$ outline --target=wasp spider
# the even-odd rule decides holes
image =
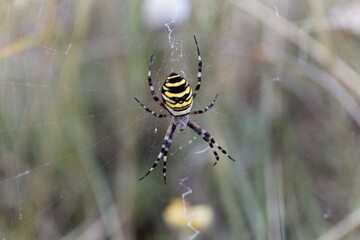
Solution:
[[[194,37],[198,55],[198,65],[197,84],[193,93],[192,90],[187,80],[177,73],[171,73],[166,79],[162,86],[161,93],[162,101],[156,96],[152,82],[151,71],[153,60],[153,55],[151,55],[148,73],[148,81],[151,94],[154,100],[170,114],[166,114],[156,113],[142,103],[135,97],[135,99],[146,111],[159,118],[167,118],[171,117],[171,121],[163,141],[161,148],[161,150],[152,166],[144,176],[138,180],[141,180],[151,173],[157,165],[163,156],[163,174],[164,182],[166,185],[166,172],[167,154],[170,147],[176,127],[180,132],[185,130],[187,125],[204,139],[209,145],[211,147],[216,160],[213,165],[215,166],[219,160],[219,156],[214,147],[217,148],[230,159],[233,161],[235,160],[228,154],[224,148],[220,146],[210,134],[203,128],[189,118],[189,115],[202,114],[209,110],[214,104],[219,94],[217,94],[212,102],[204,109],[195,111],[191,111],[193,101],[197,95],[201,85],[202,65],[202,61],[196,37]]]

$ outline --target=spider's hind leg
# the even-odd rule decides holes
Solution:
[[[202,69],[202,60],[199,47],[195,36],[194,34],[194,39],[196,46],[198,57],[198,67],[197,82],[194,93],[193,94],[193,98],[195,98],[196,97],[198,92],[200,89],[201,85]]]
[[[151,71],[152,67],[153,59],[153,53],[150,57],[150,60],[148,72],[148,82],[151,94],[152,97],[154,101],[158,103],[160,106],[166,110],[166,108],[163,102],[161,102],[159,98],[155,92],[152,80],[152,73],[151,75],[152,69]]]

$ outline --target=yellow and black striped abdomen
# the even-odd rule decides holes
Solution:
[[[187,80],[182,77],[176,73],[171,73],[166,79],[162,87],[161,94],[162,92],[162,98],[165,105],[169,112],[174,116],[181,116],[185,115],[189,113],[191,109],[193,101],[193,97],[191,88]]]

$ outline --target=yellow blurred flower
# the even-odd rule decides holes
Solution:
[[[177,229],[182,230],[189,228],[188,223],[190,222],[193,227],[199,230],[203,230],[209,227],[213,220],[213,212],[211,208],[207,204],[203,204],[195,205],[191,206],[189,203],[185,202],[185,208],[184,210],[183,200],[180,198],[174,198],[169,204],[166,208],[163,215],[164,222],[168,225],[172,227]],[[186,208],[186,213],[184,212]]]

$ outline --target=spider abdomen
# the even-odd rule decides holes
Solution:
[[[161,90],[163,102],[170,113],[174,116],[182,116],[188,114],[191,110],[192,105],[193,101],[193,96],[191,87],[187,80],[180,75],[176,73],[171,73],[166,79],[163,85]]]

